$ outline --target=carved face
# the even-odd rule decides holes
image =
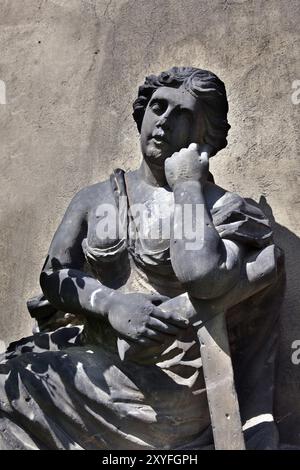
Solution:
[[[202,143],[204,127],[201,109],[201,103],[184,88],[161,87],[155,91],[150,100],[146,109],[141,128],[141,145],[143,156],[148,162],[159,166],[163,166],[165,159],[169,157],[175,152],[184,147],[188,147],[190,143]]]

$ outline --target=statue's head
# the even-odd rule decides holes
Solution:
[[[176,152],[192,143],[207,144],[211,147],[211,156],[216,154],[220,150],[227,146],[227,136],[230,126],[227,121],[228,105],[225,87],[224,83],[214,74],[208,71],[190,67],[174,67],[158,76],[152,75],[146,77],[144,84],[139,87],[138,96],[133,105],[133,115],[141,136],[141,146],[144,157],[153,159],[159,164]]]

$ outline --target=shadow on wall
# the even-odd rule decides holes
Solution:
[[[281,441],[293,444],[300,445],[300,364],[293,364],[292,359],[293,352],[292,345],[295,340],[300,340],[300,318],[299,313],[298,284],[300,276],[300,238],[288,229],[275,221],[272,210],[264,196],[261,196],[259,204],[271,223],[276,244],[282,248],[285,254],[286,281],[287,281],[285,294],[283,302],[280,308],[281,312],[280,321],[281,336],[277,375],[275,395],[275,414],[281,436]]]

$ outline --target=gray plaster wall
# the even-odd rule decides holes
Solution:
[[[174,65],[191,65],[212,70],[226,82],[229,97],[231,130],[228,147],[212,160],[211,164],[217,183],[231,190],[261,201],[272,219],[271,205],[273,212],[276,240],[286,250],[287,290],[282,312],[280,364],[277,385],[277,415],[283,440],[300,444],[300,365],[291,363],[292,343],[300,338],[299,285],[300,264],[299,179],[299,119],[300,105],[292,102],[293,82],[300,79],[299,40],[300,2],[295,0],[0,0],[0,85],[6,85],[6,104],[0,104],[0,220],[1,228],[0,251],[1,266],[0,287],[0,348],[12,341],[31,332],[32,322],[26,309],[25,300],[39,291],[38,278],[50,241],[72,195],[82,187],[107,177],[112,169],[118,166],[128,169],[136,166],[140,159],[138,136],[131,115],[131,104],[146,74],[158,72]]]

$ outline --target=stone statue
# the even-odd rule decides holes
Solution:
[[[227,134],[230,127],[227,120],[228,105],[224,83],[212,72],[189,67],[175,67],[157,76],[149,75],[139,90],[132,112],[140,134],[143,159],[139,168],[126,173],[119,169],[107,180],[82,189],[74,196],[54,236],[40,278],[42,294],[28,302],[28,309],[39,325],[33,335],[11,344],[0,362],[0,449],[198,449],[222,447],[223,424],[216,418],[223,413],[229,423],[231,416],[226,411],[229,399],[237,414],[233,419],[243,427],[240,435],[249,449],[274,449],[279,447],[278,431],[274,419],[274,382],[277,335],[278,308],[284,285],[283,252],[273,244],[269,222],[258,205],[218,186],[209,170],[209,159],[227,145]],[[220,369],[216,354],[226,352],[229,343],[237,396],[227,397],[226,385],[220,396],[220,390],[232,372],[230,360]],[[223,326],[218,329],[218,318],[226,319],[228,335]],[[223,448],[234,447],[230,435]]]

